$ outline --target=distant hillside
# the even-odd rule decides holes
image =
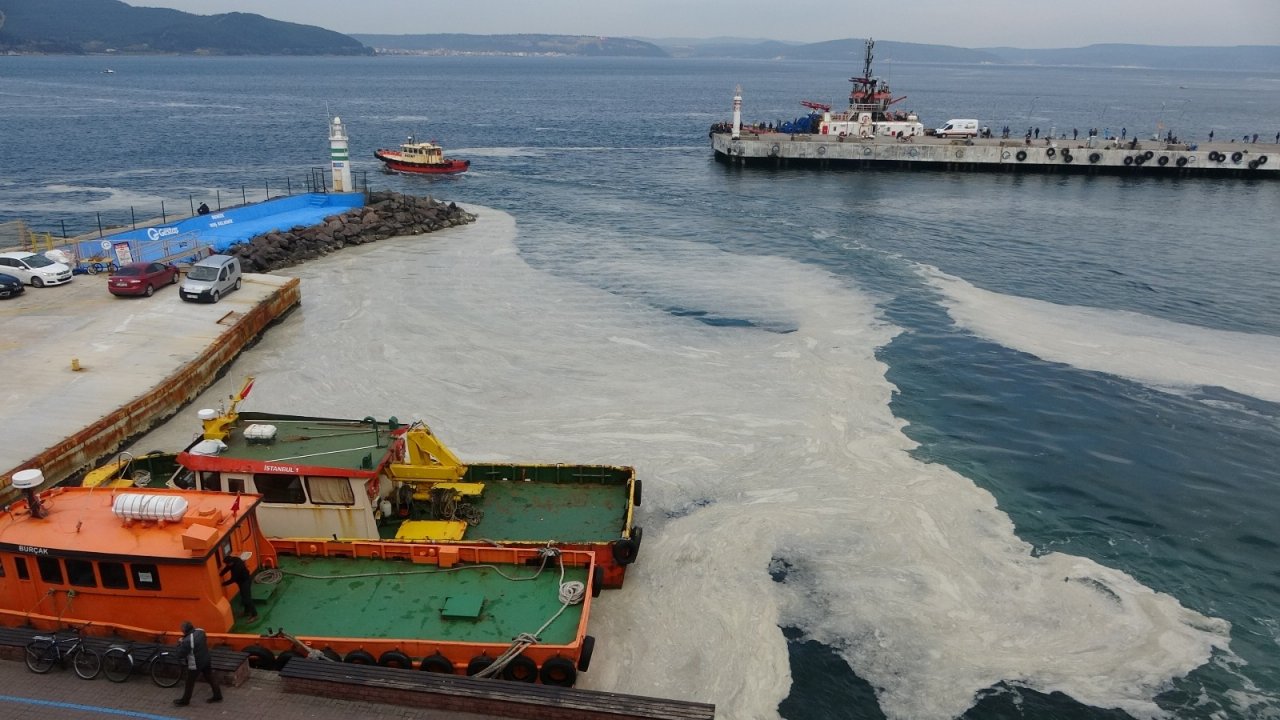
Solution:
[[[1013,64],[1098,66],[1121,67],[1146,67],[1170,69],[1215,69],[1274,70],[1280,66],[1280,46],[1187,47],[1122,44],[1096,44],[1079,48],[1047,49],[988,48],[984,50],[1001,58],[1003,62]]]
[[[359,55],[373,52],[351,37],[321,28],[272,20],[253,14],[237,13],[203,16],[162,8],[133,7],[117,0],[0,0],[0,51],[76,54],[112,51],[126,53],[191,53],[229,55]]]
[[[352,34],[353,38],[383,53],[444,54],[493,54],[512,55],[521,54],[648,57],[665,57],[667,53],[652,43],[633,39],[591,36],[534,34],[493,35],[444,34],[387,35],[383,34]]]
[[[1217,69],[1272,70],[1280,66],[1280,46],[1192,47],[1118,44],[1097,44],[1079,48],[1055,49],[1024,49],[1001,47],[972,49],[949,46],[878,40],[875,47],[876,62],[939,63],[975,64],[979,63],[1119,67],[1131,66],[1176,69]],[[861,64],[865,46],[865,39],[846,39],[807,44],[730,38],[696,39],[647,39],[675,57],[813,60],[833,59]]]

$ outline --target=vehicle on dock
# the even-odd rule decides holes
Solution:
[[[183,300],[217,302],[226,294],[242,287],[242,275],[239,261],[235,256],[216,254],[202,259],[192,266],[180,287],[180,295]]]
[[[339,540],[383,540],[388,542],[485,543],[534,549],[546,546],[596,552],[605,587],[621,587],[627,567],[637,559],[644,531],[634,524],[635,507],[642,501],[642,485],[631,466],[463,462],[422,422],[403,424],[396,420],[322,418],[237,410],[254,383],[251,377],[225,409],[201,409],[202,434],[180,454],[152,453],[136,458],[122,456],[85,476],[84,485],[123,487],[140,484],[263,495],[259,516],[265,533],[274,538],[335,538]]]
[[[384,169],[388,172],[414,174],[451,174],[460,173],[469,169],[470,161],[464,160],[445,158],[441,146],[435,142],[418,142],[411,135],[406,142],[400,145],[398,149],[377,149],[374,154],[376,158],[384,163]]]
[[[300,654],[343,661],[569,686],[589,665],[595,640],[586,633],[593,593],[598,590],[593,553],[567,550],[373,541],[271,540],[260,525],[261,496],[190,490],[137,490],[107,493],[98,488],[56,487],[39,494],[40,472],[32,469],[14,475],[14,484],[24,492],[0,520],[0,625],[48,631],[74,626],[120,641],[176,641],[183,621],[205,629],[211,645],[244,650],[259,667],[279,667]],[[239,617],[232,607],[240,586],[221,582],[231,557],[248,558],[255,615]]]
[[[180,274],[176,265],[157,262],[136,262],[120,266],[108,279],[107,286],[110,293],[117,296],[152,296],[157,288],[178,283]]]
[[[22,294],[25,289],[25,285],[23,281],[17,277],[8,274],[0,273],[0,298],[15,297]]]
[[[976,138],[979,134],[979,124],[977,119],[950,119],[943,126],[934,130],[934,135],[941,138],[960,137]]]
[[[65,264],[52,260],[44,255],[25,251],[0,252],[0,272],[17,278],[23,282],[37,288],[46,286],[66,283],[72,281],[72,269]]]

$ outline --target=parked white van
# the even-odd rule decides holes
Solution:
[[[201,260],[192,266],[180,288],[180,297],[186,301],[208,301],[216,303],[227,293],[238,289],[242,286],[241,269],[238,259],[228,255],[212,255]]]
[[[935,130],[935,135],[939,137],[976,137],[979,132],[979,127],[978,120],[974,119],[951,119],[942,127]]]

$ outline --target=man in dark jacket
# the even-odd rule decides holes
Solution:
[[[211,658],[204,629],[195,628],[189,621],[182,624],[183,636],[180,641],[177,653],[179,658],[185,659],[187,669],[184,693],[182,697],[173,701],[174,705],[185,706],[189,704],[198,674],[202,675],[210,685],[213,694],[206,701],[212,703],[222,702],[222,693],[211,668]]]
[[[252,596],[253,577],[246,565],[246,560],[251,556],[249,552],[245,552],[238,555],[227,556],[225,567],[220,571],[222,575],[229,575],[228,579],[221,582],[225,586],[233,584],[237,584],[246,619],[251,622],[257,620],[258,616]]]

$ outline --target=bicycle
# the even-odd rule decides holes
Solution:
[[[41,674],[49,672],[56,663],[65,666],[66,659],[71,659],[76,675],[87,680],[94,679],[100,672],[102,664],[101,656],[85,644],[84,630],[90,623],[77,627],[75,637],[59,637],[56,633],[52,635],[36,635],[25,647],[25,662],[30,671]]]
[[[150,656],[144,659],[135,656],[133,642],[125,645],[113,645],[104,652],[102,660],[102,671],[109,681],[120,683],[126,682],[136,669],[145,663],[147,673],[156,685],[167,688],[175,686],[183,678],[182,673],[185,668],[184,664],[171,651],[152,649]]]

